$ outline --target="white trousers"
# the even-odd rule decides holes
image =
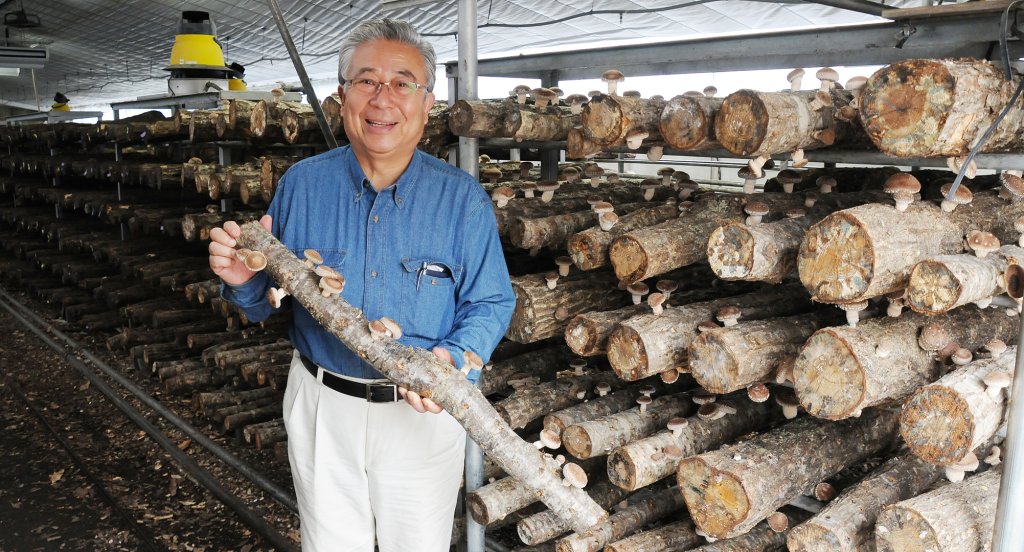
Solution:
[[[374,552],[375,536],[380,552],[447,552],[450,548],[453,518],[464,466],[465,430],[447,413],[419,413],[404,402],[372,403],[334,391],[318,382],[305,368],[296,354],[291,364],[282,410],[288,435],[288,451],[300,515],[302,547],[304,552]]]

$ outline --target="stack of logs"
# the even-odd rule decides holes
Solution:
[[[885,169],[783,170],[753,193],[769,156],[792,151],[796,166],[807,148],[873,146],[896,156],[948,156],[954,169],[1000,103],[976,100],[1014,88],[985,62],[916,61],[897,64],[842,89],[824,70],[819,91],[802,91],[795,71],[790,92],[742,91],[723,99],[700,94],[645,99],[611,89],[587,102],[516,98],[458,103],[442,117],[456,135],[567,142],[572,158],[620,148],[643,149],[657,159],[667,148],[682,151],[726,150],[751,159],[744,194],[707,191],[680,171],[661,171],[657,179],[608,174],[595,164],[565,163],[558,181],[536,181],[532,164],[484,164],[482,172],[507,252],[518,303],[506,337],[483,372],[480,389],[508,425],[561,463],[575,463],[588,475],[585,490],[609,516],[586,531],[542,508],[530,487],[490,466],[490,483],[466,496],[474,519],[492,528],[513,525],[530,550],[797,550],[801,551],[910,550],[976,551],[989,546],[999,481],[999,453],[1013,360],[1024,280],[1021,270],[1024,184],[1014,172],[965,179],[973,201],[941,202],[953,172]],[[219,297],[219,284],[201,271],[199,249],[182,247],[188,268],[145,273],[159,237],[120,242],[96,220],[67,217],[54,223],[51,210],[31,207],[43,201],[91,214],[102,202],[75,185],[63,190],[27,182],[26,174],[108,177],[119,169],[81,160],[51,168],[46,155],[0,156],[1,190],[25,205],[0,211],[11,229],[1,238],[17,260],[0,263],[0,271],[62,307],[65,317],[109,333],[108,348],[125,352],[142,371],[158,377],[169,392],[193,394],[202,413],[258,447],[285,447],[279,396],[291,353],[281,320],[254,327]],[[176,167],[180,188],[253,200],[251,211],[162,213],[164,222],[179,218],[178,245],[198,245],[223,220],[255,220],[293,157],[272,156],[228,169],[198,157]],[[305,107],[272,102],[178,115],[171,123],[194,139],[312,140]],[[988,151],[1016,151],[1020,116],[1016,106],[986,146]],[[330,97],[323,104],[336,135],[344,137],[339,105]],[[61,141],[86,129],[53,125],[45,140]],[[33,281],[29,269],[57,266],[60,273]],[[144,196],[153,199],[173,178],[159,177]],[[22,130],[0,135],[13,144],[29,139]],[[946,92],[913,96],[924,85]],[[154,286],[178,290],[154,299]],[[891,117],[894,99],[909,107]],[[103,305],[124,309],[103,319]],[[196,315],[207,304],[216,315]]]

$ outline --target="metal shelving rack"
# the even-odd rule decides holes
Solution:
[[[612,47],[478,60],[476,49],[476,2],[471,0],[459,0],[458,38],[460,59],[445,63],[452,103],[459,99],[476,100],[476,81],[478,76],[539,78],[543,87],[555,86],[561,80],[595,78],[607,69],[619,69],[633,76],[698,73],[827,66],[884,65],[906,59],[966,57],[998,60],[1004,53],[999,41],[1002,13],[1011,9],[1007,32],[1011,36],[1024,31],[1024,24],[1008,0],[905,9],[885,9],[884,5],[865,0],[823,0],[818,3],[884,17],[890,21],[881,23],[692,40],[684,40],[645,45]],[[1014,386],[1009,401],[1008,433],[1004,443],[1003,473],[992,552],[1013,552],[1024,538],[1024,502],[1019,486],[1024,476],[1024,374],[1024,330],[1018,341]],[[945,166],[945,159],[894,158],[870,151],[851,151],[807,150],[806,157],[811,161],[890,165]],[[484,144],[501,148],[535,147],[542,151],[541,178],[556,178],[559,152],[565,143],[515,143],[510,140],[482,140]],[[975,157],[979,168],[1002,169],[1024,167],[1024,154],[988,154]],[[479,139],[459,138],[459,167],[477,175]],[[483,462],[479,448],[467,444],[467,491],[479,487],[477,462]],[[485,550],[483,530],[467,515],[467,551],[476,552]],[[1006,43],[1010,60],[1024,57],[1024,44],[1013,38]],[[736,157],[726,152],[665,152],[697,157]],[[497,549],[490,541],[486,548]]]

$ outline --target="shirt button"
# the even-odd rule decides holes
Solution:
[[[377,276],[377,272],[376,271],[372,271],[371,273],[371,277],[374,278],[378,277]]]
[[[400,204],[402,203],[403,199],[402,197],[397,197],[396,200],[397,203]]]
[[[379,217],[378,215],[374,215],[373,218],[373,222],[376,223],[379,221]]]

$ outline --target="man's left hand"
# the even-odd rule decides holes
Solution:
[[[429,398],[423,398],[417,393],[410,391],[403,387],[398,387],[398,392],[410,406],[420,413],[424,413],[428,412],[434,414],[440,413],[443,409]],[[454,366],[454,362],[448,350],[440,347],[434,347],[431,352],[438,358],[443,361]]]

